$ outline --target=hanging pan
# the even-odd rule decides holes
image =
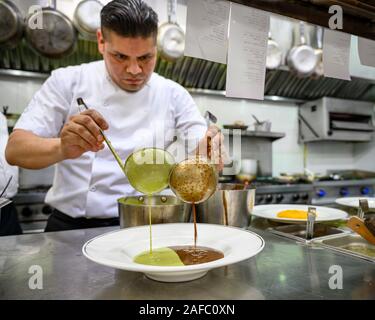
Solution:
[[[294,46],[288,53],[287,61],[288,65],[292,72],[294,72],[300,77],[306,77],[311,75],[314,71],[316,67],[318,59],[313,48],[306,43],[305,32],[305,24],[301,21],[299,24],[299,44]]]
[[[103,7],[103,4],[97,0],[82,0],[77,6],[74,13],[74,17],[73,21],[74,25],[83,39],[91,41],[96,41],[97,37],[96,36],[96,32],[100,27],[101,23],[100,14]]]
[[[176,16],[177,0],[168,0],[168,22],[163,24],[159,27],[158,34],[158,49],[160,53],[161,57],[169,61],[175,61],[184,55],[185,41],[185,37],[183,29],[177,24],[176,20]]]
[[[16,5],[12,1],[4,0],[0,2],[0,48],[15,48],[19,43],[23,36],[24,32],[24,24],[22,16],[20,11]]]
[[[74,51],[77,40],[76,31],[72,22],[66,15],[56,10],[56,0],[49,1],[49,7],[43,8],[41,12],[36,12],[27,17],[26,24],[26,38],[31,47],[42,56],[49,58],[61,58],[70,54]],[[32,28],[35,23],[35,20],[42,18],[43,24],[42,29]],[[40,18],[39,14],[43,15]]]

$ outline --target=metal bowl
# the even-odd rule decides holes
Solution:
[[[125,197],[118,199],[118,204],[120,224],[120,228],[134,227],[149,224],[149,206],[151,205],[152,224],[171,223],[181,223],[190,221],[191,211],[191,205],[183,202],[172,196],[158,196],[147,197],[139,196]]]
[[[236,227],[245,228],[249,226],[251,221],[251,213],[252,213],[255,201],[255,189],[248,186],[245,190],[243,184],[220,184],[217,191],[207,200],[197,205],[196,204],[197,222],[232,226]]]

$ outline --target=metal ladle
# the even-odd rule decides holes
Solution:
[[[175,162],[174,157],[168,152],[162,149],[156,148],[145,148],[134,151],[132,154],[130,154],[125,163],[124,167],[124,171],[132,187],[143,194],[149,195],[157,193],[168,187],[169,181],[169,176]]]
[[[207,137],[207,158],[203,157],[198,154],[179,163],[174,166],[170,174],[169,180],[169,184],[172,190],[178,198],[185,202],[195,204],[203,202],[209,198],[216,190],[218,182],[218,175],[214,165],[211,162],[211,137]],[[208,128],[211,121],[216,123],[217,119],[214,115],[207,111],[205,117],[207,123]]]
[[[197,204],[206,200],[216,191],[218,180],[216,171],[214,165],[209,162],[206,158],[199,156],[194,156],[196,157],[189,158],[175,165],[170,173],[169,182],[171,189],[179,199],[185,202]]]

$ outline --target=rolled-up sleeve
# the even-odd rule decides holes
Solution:
[[[14,129],[21,129],[29,131],[41,137],[50,138],[58,137],[60,132],[69,113],[71,98],[72,100],[72,79],[74,79],[74,69],[65,68],[53,71],[50,77],[45,82],[37,93],[33,97],[29,104],[25,109],[20,118],[17,122]]]

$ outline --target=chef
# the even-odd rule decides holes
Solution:
[[[55,165],[55,174],[53,184],[44,201],[54,208],[45,231],[52,231],[118,225],[117,199],[122,196],[136,193],[118,166],[108,148],[103,142],[99,129],[104,130],[122,159],[126,159],[129,154],[138,148],[152,146],[167,149],[182,150],[174,147],[183,139],[201,144],[211,135],[215,151],[222,140],[222,136],[216,127],[207,127],[192,98],[185,89],[178,84],[154,73],[157,56],[156,42],[158,27],[158,16],[147,4],[140,0],[114,0],[103,7],[101,14],[101,29],[97,31],[98,48],[103,57],[101,61],[55,70],[32,99],[17,123],[7,145],[6,156],[10,164],[31,169],[39,169]],[[76,100],[81,97],[90,109],[83,112],[79,110]],[[186,148],[191,151],[191,144]]]
[[[6,162],[5,157],[5,148],[7,143],[8,137],[8,130],[7,121],[4,115],[0,112],[0,196],[2,193],[2,198],[6,198],[10,199],[15,196],[18,190],[18,167],[11,166]],[[4,236],[21,234],[22,232],[21,228],[18,221],[17,214],[16,210],[13,203],[11,203],[0,209],[0,236]]]

